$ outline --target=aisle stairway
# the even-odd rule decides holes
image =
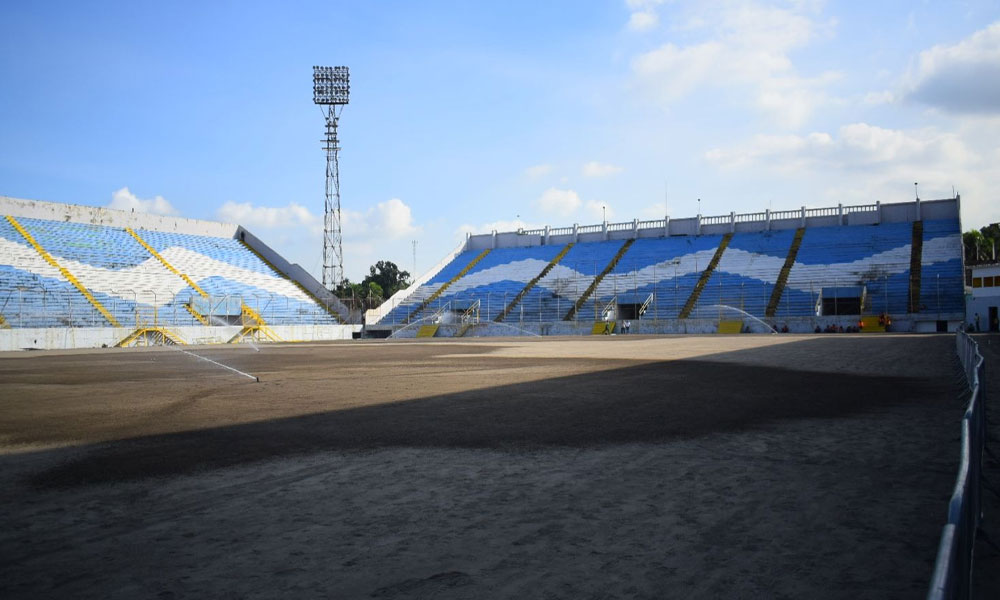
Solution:
[[[413,310],[408,315],[404,322],[408,322],[436,299],[442,295],[451,285],[463,277],[491,252],[491,249],[485,249],[471,261],[458,273],[439,287],[436,291],[426,298]]]
[[[571,241],[553,258],[539,274],[529,281],[513,300],[498,314],[494,320],[496,322],[501,322],[506,317],[540,280],[544,277],[561,261],[574,245]]]
[[[618,251],[600,274],[595,278],[562,320],[566,321],[571,321],[582,306],[587,300],[600,283],[603,278],[613,269],[635,241],[635,238],[626,240]]]
[[[774,317],[779,303],[785,288],[791,268],[793,266],[805,232],[805,228],[797,229],[784,264],[780,272],[774,287],[765,312],[765,317]]]
[[[912,227],[912,236],[910,266],[908,313],[916,313],[920,312],[920,297],[921,275],[922,252],[923,240],[923,225],[922,221],[914,221]]]
[[[706,269],[701,275],[695,287],[680,313],[678,318],[685,319],[689,317],[708,280],[715,269],[733,236],[733,233],[727,233],[723,237],[714,255]]]

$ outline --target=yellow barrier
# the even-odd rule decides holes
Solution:
[[[417,338],[431,338],[435,336],[439,328],[439,325],[422,325],[419,329],[416,335]]]
[[[592,330],[592,335],[599,335],[610,334],[615,333],[616,321],[600,321],[594,323]]]
[[[743,322],[736,320],[731,321],[727,320],[724,320],[719,322],[717,333],[722,334],[737,334],[742,332]]]

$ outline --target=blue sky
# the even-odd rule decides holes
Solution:
[[[295,2],[289,3],[13,2],[0,5],[0,82],[0,195],[97,206],[109,206],[242,223],[296,263],[320,276],[324,173],[322,113],[311,102],[312,65],[349,65],[352,96],[340,123],[345,275],[357,281],[376,260],[389,259],[412,271],[412,240],[417,240],[417,272],[431,268],[470,231],[600,222],[604,206],[611,221],[689,216],[707,214],[912,200],[915,181],[924,199],[961,195],[965,229],[1000,220],[1000,6],[997,2],[707,2],[612,0],[604,2]]]

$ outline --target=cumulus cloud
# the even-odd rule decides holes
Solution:
[[[943,132],[934,129],[898,130],[884,128],[865,123],[855,123],[840,127],[836,136],[823,132],[814,132],[807,135],[757,135],[750,142],[727,149],[714,148],[705,154],[706,160],[724,167],[746,167],[764,165],[776,170],[793,171],[800,169],[817,167],[857,170],[874,170],[889,165],[910,164],[930,167],[947,163],[966,164],[976,160],[975,156],[956,134]]]
[[[300,226],[313,227],[322,225],[320,217],[310,212],[308,208],[294,202],[282,207],[256,206],[249,202],[238,203],[231,201],[227,201],[217,210],[216,215],[219,220],[251,227],[259,227],[270,228]]]
[[[537,179],[546,175],[552,171],[552,166],[548,164],[542,164],[525,168],[525,175],[531,179]]]
[[[618,166],[608,164],[604,164],[594,161],[584,164],[582,171],[583,175],[587,177],[605,177],[617,174],[623,171],[623,168]]]
[[[163,215],[176,215],[177,213],[171,203],[161,196],[156,196],[151,199],[140,199],[127,188],[129,187],[124,187],[112,193],[112,199],[106,208],[136,212],[149,213]]]
[[[918,102],[950,112],[969,114],[1000,114],[1000,21],[953,45],[938,45],[920,53],[915,67],[906,77],[906,98]]]
[[[524,221],[519,218],[514,220],[500,220],[479,224],[462,224],[456,231],[456,236],[463,238],[468,234],[474,234],[491,233],[492,231],[505,232],[516,231],[520,229],[538,229],[545,226]]]
[[[696,90],[705,87],[741,86],[750,89],[748,96],[755,107],[785,126],[800,126],[826,98],[824,88],[840,75],[831,71],[812,77],[802,77],[796,73],[789,53],[824,35],[833,27],[833,22],[821,23],[811,17],[812,10],[807,3],[795,3],[786,8],[759,5],[754,2],[699,3],[684,27],[692,34],[704,33],[701,41],[683,45],[668,42],[633,59],[631,67],[639,87],[647,91],[657,102],[667,105]]]
[[[605,216],[609,222],[614,220],[615,212],[612,206],[606,203],[599,202],[595,200],[587,200],[585,207],[585,213],[588,221],[600,222]]]
[[[953,184],[962,197],[962,217],[965,222],[984,224],[1000,220],[1000,203],[995,202],[996,190],[1000,188],[1000,152],[994,140],[1000,139],[1000,122],[978,120],[948,131],[932,127],[908,129],[890,129],[866,123],[855,123],[843,126],[834,132],[816,132],[805,135],[761,135],[730,147],[713,149],[704,155],[705,160],[727,170],[753,170],[755,174],[771,171],[790,181],[794,179],[809,183],[817,192],[802,200],[802,204],[817,206],[836,204],[907,201],[913,198],[913,182],[920,182],[920,197],[927,199],[951,197]]]
[[[644,10],[631,13],[628,24],[628,28],[635,31],[645,31],[653,28],[657,26],[659,22],[659,17],[655,12]]]
[[[558,215],[564,217],[569,216],[578,210],[581,205],[581,201],[577,193],[572,190],[565,190],[554,188],[548,188],[537,201],[539,208],[546,213]]]
[[[413,223],[412,211],[410,207],[397,198],[393,198],[385,202],[378,203],[374,210],[369,212],[369,222],[375,230],[384,233],[390,237],[396,238],[415,233],[418,229]]]

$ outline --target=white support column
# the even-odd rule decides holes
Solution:
[[[920,197],[917,197],[915,202],[916,216],[916,220],[918,221],[922,220],[921,217],[921,202],[919,198]]]
[[[608,236],[608,224],[605,220],[602,224],[602,230],[603,240],[607,241],[609,239]]]
[[[491,244],[492,249],[496,249],[497,247],[497,231],[493,229],[491,237]]]
[[[638,220],[637,218],[633,220],[633,238],[638,238]]]
[[[669,228],[670,222],[670,218],[669,216],[665,216],[664,235],[664,237],[669,237],[670,235]]]
[[[572,232],[573,237],[573,241],[574,243],[578,242],[578,224],[574,223],[573,228],[573,234]]]
[[[730,219],[730,233],[735,233],[735,212],[731,210]]]
[[[876,224],[881,224],[882,216],[882,212],[881,205],[880,201],[876,201]]]
[[[838,203],[838,224],[842,226],[843,224],[844,226],[844,214],[843,207],[842,203]]]
[[[771,228],[771,210],[769,209],[765,209],[765,218],[766,226],[765,230],[770,232]]]
[[[806,207],[802,205],[800,215],[800,227],[803,228],[806,226]]]
[[[700,214],[696,216],[696,235],[701,235],[701,220],[702,218]]]
[[[546,225],[544,229],[544,234],[543,243],[544,245],[548,245],[550,240],[550,226]]]

